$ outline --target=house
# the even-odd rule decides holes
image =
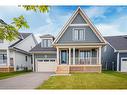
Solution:
[[[90,20],[89,18],[83,10],[79,7],[72,15],[56,37],[53,37],[53,36],[49,34],[41,36],[41,42],[32,49],[31,49],[30,53],[31,52],[33,56],[33,70],[37,72],[55,72],[59,74],[66,74],[72,72],[101,72],[102,65],[101,62],[101,54],[102,50],[101,50],[104,45],[106,45],[106,41],[105,40],[97,29]]]
[[[35,38],[32,33],[20,33],[19,37],[16,39],[12,41],[2,40],[0,40],[0,72],[6,72],[17,71],[27,69],[32,69],[32,57],[30,53],[29,54],[29,50],[31,50],[37,43],[36,39]],[[2,20],[1,22],[3,22]]]
[[[102,50],[102,59],[103,69],[109,70],[113,70],[123,72],[127,72],[127,35],[124,35],[120,36],[110,36],[104,37],[108,43]]]

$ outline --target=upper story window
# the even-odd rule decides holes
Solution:
[[[51,47],[51,39],[43,39],[42,42],[42,47]]]
[[[73,40],[78,40],[76,41],[81,40],[85,40],[85,29],[81,28],[75,28],[73,31]]]
[[[0,39],[0,43],[3,43],[5,41],[1,40]]]

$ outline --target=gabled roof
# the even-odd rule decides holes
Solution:
[[[122,35],[124,36],[110,36],[104,37],[114,49],[119,50],[127,50],[127,35]]]
[[[69,20],[67,22],[59,33],[54,41],[54,44],[56,44],[62,36],[66,30],[73,21],[78,14],[80,14],[86,22],[96,35],[99,39],[100,41],[106,43],[105,39],[104,39],[98,30],[92,23],[89,18],[83,10],[79,7],[78,8],[73,14]]]
[[[39,37],[42,38],[53,38],[55,37],[50,34],[46,34]]]
[[[23,40],[32,34],[33,33],[20,33],[19,36],[20,34],[19,40],[14,43],[8,47],[12,47],[16,45]]]
[[[20,33],[20,34],[24,39],[32,34],[33,33]]]
[[[30,52],[35,53],[43,53],[52,52],[56,52],[56,48],[52,47],[46,47],[48,48],[42,47],[41,48],[41,43],[39,43],[39,44],[35,46],[35,47],[30,50]]]

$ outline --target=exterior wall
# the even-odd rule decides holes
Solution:
[[[18,48],[26,51],[29,52],[36,44],[35,39],[34,41],[33,35],[31,35],[25,39],[15,46]]]
[[[17,52],[14,52],[15,54],[14,53],[15,57],[14,56],[15,65],[14,66],[16,71],[21,70],[25,69],[20,67],[27,67],[28,69],[32,69],[32,67],[31,56],[30,56]],[[27,62],[26,60],[26,56],[27,56]],[[17,69],[18,68],[20,69]]]
[[[127,52],[123,52],[125,53],[119,53],[119,71],[121,71],[121,58],[123,57],[127,57]]]
[[[56,58],[56,54],[35,54],[35,56],[34,54],[35,58]]]
[[[72,24],[86,24],[86,22],[80,14],[78,14],[73,21]]]
[[[104,46],[102,49],[102,66],[104,70],[117,70],[117,53],[115,53],[113,48],[108,44],[109,45]]]
[[[69,27],[65,32],[58,42],[59,43],[78,43],[80,42],[83,43],[81,42],[85,43],[83,42],[90,43],[95,43],[100,42],[99,38],[98,38],[92,30],[92,28],[91,30],[89,26],[69,26]],[[83,41],[74,41],[73,38],[73,34],[72,33],[74,28],[85,28],[85,40]]]
[[[0,49],[8,49],[8,45],[9,46],[18,41],[20,39],[16,39],[12,41],[11,42],[6,40],[5,39],[3,43],[0,43]]]

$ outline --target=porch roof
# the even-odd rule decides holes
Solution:
[[[42,53],[46,52],[44,53],[51,52],[56,52],[56,48],[52,47],[46,47],[48,48],[41,47],[41,43],[39,43],[39,44],[35,46],[35,47],[30,50],[31,53],[37,53],[37,52],[39,53],[44,52]]]

